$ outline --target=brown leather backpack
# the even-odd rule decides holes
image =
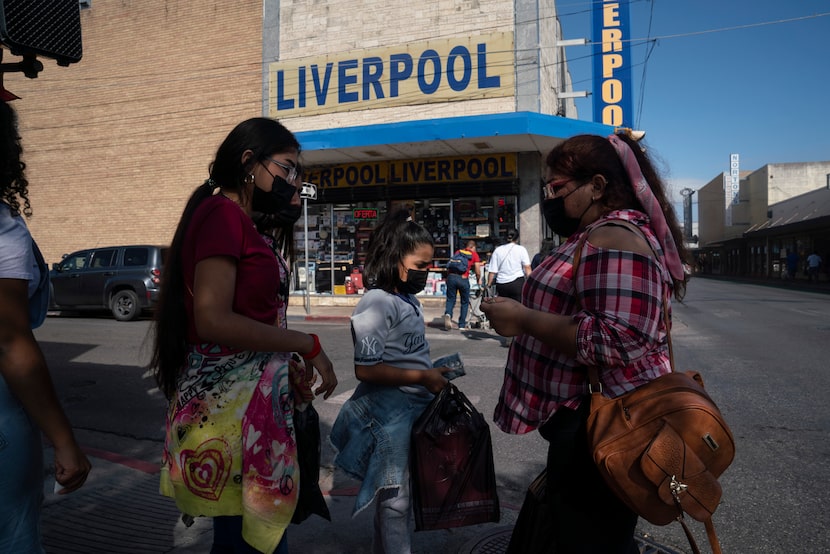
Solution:
[[[713,554],[721,554],[721,549],[711,518],[720,501],[722,491],[718,478],[733,461],[735,453],[734,438],[720,411],[704,389],[702,377],[696,372],[675,372],[668,313],[668,290],[663,301],[663,316],[667,332],[672,371],[630,392],[616,398],[603,397],[598,367],[588,368],[591,394],[591,410],[587,423],[588,442],[595,462],[606,483],[625,504],[641,517],[656,525],[666,525],[676,520],[680,522],[695,554],[699,554],[699,550],[684,520],[684,513],[704,523]],[[575,277],[584,241],[584,236],[575,252],[573,265]],[[621,222],[626,228],[640,230],[626,222]]]
[[[705,523],[712,551],[716,554],[721,552],[711,519],[719,503],[722,491],[718,478],[732,462],[735,452],[734,440],[730,430],[717,407],[705,391],[699,374],[692,372],[672,372],[620,397],[610,399],[602,396],[595,368],[590,368],[592,386],[591,411],[587,423],[588,440],[596,464],[605,481],[618,497],[640,516],[656,525],[665,525],[677,519],[683,527],[695,553],[699,551],[683,519],[684,513]]]

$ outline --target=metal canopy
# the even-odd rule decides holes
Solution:
[[[534,152],[545,154],[563,140],[577,134],[597,134],[605,136],[615,132],[612,126],[531,112],[512,112],[510,113],[444,118],[299,132],[295,133],[303,148],[302,158],[304,165],[314,167],[351,163],[362,163],[387,160],[476,155],[516,152]]]

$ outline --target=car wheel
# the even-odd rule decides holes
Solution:
[[[111,301],[111,310],[115,319],[119,321],[132,321],[139,317],[141,310],[138,301],[138,296],[133,290],[121,290],[114,294]]]

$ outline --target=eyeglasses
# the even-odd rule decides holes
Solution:
[[[299,166],[285,164],[271,158],[265,158],[268,160],[279,166],[287,172],[286,181],[291,184],[294,184],[297,180],[298,177],[301,172],[301,167]]]
[[[542,191],[545,196],[554,196],[556,193],[556,189],[564,186],[569,182],[573,180],[573,178],[563,178],[561,179],[552,179],[548,181],[542,180]]]

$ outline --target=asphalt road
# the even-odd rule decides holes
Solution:
[[[678,369],[694,369],[702,372],[708,391],[721,408],[736,437],[737,459],[722,477],[723,500],[714,521],[725,552],[830,552],[830,537],[823,508],[828,492],[830,410],[823,394],[830,384],[827,341],[830,336],[830,295],[695,278],[684,303],[674,305],[674,344]],[[122,324],[106,317],[50,317],[37,334],[49,362],[57,390],[83,445],[155,464],[159,461],[166,404],[146,372],[148,320]],[[490,420],[500,387],[507,350],[492,331],[449,332],[429,327],[427,334],[433,357],[460,351],[466,363],[468,374],[455,382]],[[527,484],[542,468],[547,444],[536,434],[508,436],[493,427],[494,456],[503,504],[520,505]],[[356,385],[352,369],[351,338],[347,324],[291,319],[290,327],[318,333],[338,372],[340,384],[332,399],[316,402],[325,437],[342,403]],[[639,528],[661,544],[687,550],[688,546],[678,524],[658,528],[644,523]],[[323,472],[331,478],[333,489],[347,488],[355,484],[329,468]],[[706,543],[702,525],[691,523],[699,543]],[[324,449],[323,466],[331,466],[331,450]]]

